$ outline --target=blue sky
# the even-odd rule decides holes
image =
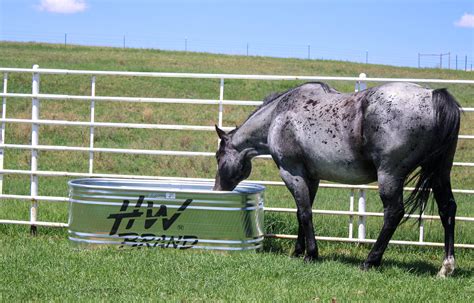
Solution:
[[[187,49],[193,51],[207,51],[246,55],[248,45],[250,55],[288,56],[307,58],[309,45],[310,58],[341,59],[364,62],[368,51],[368,62],[416,66],[419,53],[451,53],[451,63],[453,68],[455,55],[459,55],[459,60],[464,66],[464,57],[468,56],[469,64],[473,62],[474,44],[474,0],[444,1],[413,0],[391,1],[386,0],[338,1],[256,1],[208,1],[96,0],[0,0],[0,40],[41,41],[63,43],[67,32],[67,43],[122,46],[125,40],[126,47],[150,47],[170,49]],[[431,67],[439,63],[439,57],[422,57],[422,65]],[[447,64],[447,55],[443,64]]]

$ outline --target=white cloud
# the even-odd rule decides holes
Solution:
[[[454,23],[455,25],[459,27],[463,27],[474,28],[474,16],[473,14],[465,13],[459,20]]]
[[[85,0],[40,0],[40,4],[37,6],[40,11],[52,12],[53,13],[71,14],[86,11],[87,7]]]

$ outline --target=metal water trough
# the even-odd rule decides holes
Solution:
[[[263,218],[264,186],[242,182],[233,192],[212,191],[213,184],[208,182],[159,181],[90,178],[69,181],[70,206],[69,211],[69,240],[82,246],[113,245],[124,247],[155,247],[181,249],[250,250],[261,247],[263,239]]]

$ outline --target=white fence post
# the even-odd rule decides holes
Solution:
[[[40,88],[40,73],[33,71],[32,92],[33,96],[32,101],[32,125],[31,144],[32,148],[31,155],[31,178],[30,193],[32,197],[32,202],[30,210],[30,220],[31,228],[30,230],[32,234],[36,234],[37,228],[35,224],[33,224],[37,221],[38,209],[38,203],[36,197],[38,194],[38,177],[35,173],[37,170],[38,154],[38,150],[34,148],[38,145],[39,137],[39,124],[33,122],[39,120],[39,110],[40,102],[39,98],[35,95],[39,94]],[[32,70],[36,70],[40,67],[38,65],[34,65]]]
[[[364,215],[359,215],[358,226],[358,239],[363,241],[366,237],[366,216]],[[358,212],[361,213],[365,213],[366,211],[366,190],[364,189],[360,189],[359,191],[358,208]],[[355,88],[355,92],[358,92],[366,89],[367,85],[365,81],[367,77],[365,73],[360,73],[359,75],[359,79],[361,79],[356,82]]]
[[[222,127],[223,121],[223,104],[222,102],[224,98],[224,80],[222,77],[220,80],[220,86],[219,103],[219,109],[218,126],[221,127]]]
[[[361,240],[365,240],[366,236],[366,215],[359,215],[358,228],[358,239]],[[358,212],[361,213],[365,213],[366,211],[366,190],[364,189],[360,189],[359,191],[358,208]]]
[[[351,213],[352,212],[354,211],[354,202],[355,190],[353,189],[351,189],[350,194],[350,205],[349,209]],[[351,215],[349,217],[349,239],[352,239],[353,237],[353,221],[354,217],[355,216]]]
[[[355,87],[355,92],[358,92],[366,89],[367,87],[366,81],[365,83],[367,77],[365,73],[360,73],[359,76],[360,80],[357,81]]]
[[[424,211],[421,216],[423,216],[420,218],[419,235],[419,241],[421,244],[424,240],[424,220],[421,218],[423,217],[424,213]]]
[[[365,234],[367,217],[364,215],[359,215],[359,226],[357,234],[357,238],[360,240],[365,240]],[[366,190],[364,189],[360,189],[359,192],[359,199],[358,212],[361,213],[365,213],[366,209]],[[359,80],[356,82],[355,87],[355,92],[358,92],[367,88],[367,84],[365,81],[366,77],[367,79],[367,74],[361,73],[359,75]]]
[[[89,153],[89,174],[93,174],[93,169],[94,153],[92,149],[93,149],[94,145],[94,134],[95,130],[93,125],[91,125],[90,130],[90,147],[91,151]],[[90,112],[90,119],[91,123],[94,123],[95,119],[95,101],[91,99]],[[91,86],[91,96],[94,97],[95,95],[96,77],[92,75]]]
[[[0,136],[1,136],[0,140],[0,144],[5,144],[5,122],[2,122],[1,127],[1,132]],[[0,150],[0,169],[4,170],[4,150],[2,147]],[[3,93],[7,93],[8,75],[7,73],[4,73],[3,86]],[[6,102],[7,98],[3,96],[2,113],[2,119],[6,119]],[[3,192],[3,174],[0,174],[0,194],[4,193]]]
[[[219,109],[218,120],[218,127],[221,128],[222,128],[223,122],[223,108],[224,90],[224,78],[221,78],[220,81],[219,103]],[[219,149],[220,140],[219,138],[218,141],[218,147]]]

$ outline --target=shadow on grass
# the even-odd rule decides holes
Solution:
[[[389,269],[394,268],[398,268],[415,275],[436,275],[439,269],[432,264],[422,261],[406,261],[386,260],[382,260],[381,266],[376,268],[370,269],[371,270],[383,272]],[[329,254],[331,255],[320,257],[321,261],[334,261],[346,264],[353,266],[358,267],[365,261],[365,258],[344,255],[334,254]]]
[[[416,260],[417,261],[401,261],[387,258],[382,260],[382,263],[380,267],[371,269],[372,270],[381,272],[385,272],[392,269],[399,269],[416,276],[436,276],[441,266],[441,257],[438,265],[428,262]],[[323,254],[315,264],[322,262],[328,262],[332,261],[352,266],[358,268],[365,260],[366,255],[371,246],[367,245],[359,245],[360,251],[355,253],[355,255],[349,255],[340,251]],[[263,246],[262,252],[280,255],[285,255],[290,256],[294,243],[293,241],[273,239],[266,239]],[[456,267],[455,271],[452,278],[470,278],[474,277],[474,271],[470,268]],[[412,248],[399,247],[400,252],[398,253],[409,255],[414,253]],[[332,247],[328,249],[336,249]],[[301,258],[301,262],[303,262],[303,258]]]
[[[375,271],[384,272],[391,269],[396,268],[400,269],[414,275],[421,276],[436,276],[441,266],[441,260],[439,266],[434,265],[431,263],[423,261],[401,261],[390,259],[382,260],[381,267],[370,269]],[[334,254],[329,254],[331,255],[321,257],[320,260],[323,261],[334,261],[358,267],[362,264],[365,259],[366,258],[362,258],[344,255]],[[470,269],[456,268],[452,277],[453,278],[470,278],[474,277],[474,272]]]

